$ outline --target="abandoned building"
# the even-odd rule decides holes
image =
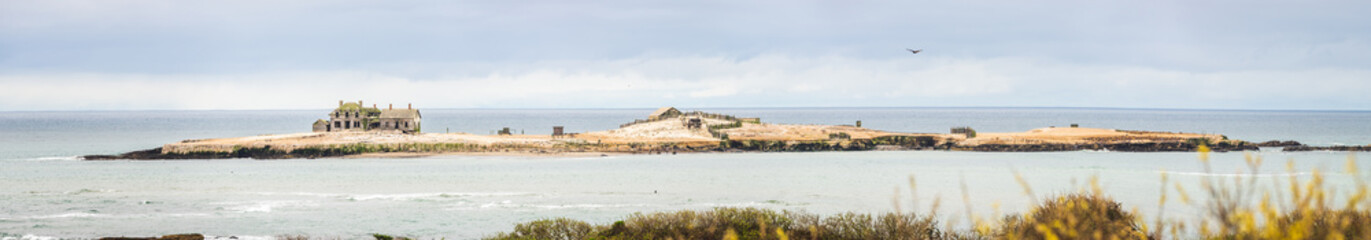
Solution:
[[[653,121],[671,118],[683,115],[683,113],[677,109],[673,107],[662,107],[652,113],[648,117],[648,121]]]
[[[346,102],[340,100],[338,108],[329,113],[329,120],[320,119],[314,122],[313,132],[365,131],[378,130],[398,130],[405,133],[416,133],[421,131],[421,115],[418,109],[414,109],[411,104],[403,109],[394,109],[393,105],[388,105],[387,109],[379,109],[374,105],[366,108],[361,100],[354,103]]]

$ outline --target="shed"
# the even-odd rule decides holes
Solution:
[[[648,120],[653,121],[665,119],[679,116],[684,114],[677,109],[673,107],[662,107],[652,113],[648,116]]]

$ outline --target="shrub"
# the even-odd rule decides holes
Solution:
[[[1024,215],[1016,215],[1007,217],[995,235],[1002,239],[1145,239],[1150,238],[1136,225],[1137,215],[1122,208],[1121,204],[1107,197],[1080,193],[1059,196],[1036,206]]]
[[[518,225],[514,232],[497,235],[486,239],[716,239],[724,236],[734,236],[738,239],[950,239],[956,237],[937,228],[937,223],[933,217],[891,213],[875,215],[847,213],[824,218],[811,214],[753,208],[716,208],[711,210],[701,211],[688,210],[648,214],[638,213],[609,225],[591,226],[579,221],[564,219],[541,220]]]
[[[513,232],[496,236],[494,239],[529,239],[552,240],[562,240],[585,239],[595,230],[594,226],[585,222],[566,218],[558,218],[554,219],[539,220],[516,225]]]

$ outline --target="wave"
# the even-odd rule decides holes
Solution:
[[[107,193],[114,192],[117,190],[109,189],[86,189],[85,188],[74,191],[65,192],[65,194],[72,195],[77,195],[89,193]]]
[[[382,200],[402,201],[437,198],[453,198],[476,197],[518,196],[531,195],[531,193],[515,192],[469,192],[467,193],[414,193],[392,194],[380,194],[352,195],[347,197],[347,199],[357,201]]]
[[[278,208],[293,207],[315,207],[319,205],[317,202],[311,201],[299,201],[289,200],[287,201],[263,201],[241,202],[233,202],[217,203],[224,205],[234,205],[222,209],[240,213],[250,213],[257,212],[268,213]]]
[[[95,213],[79,212],[72,212],[70,213],[66,213],[50,215],[34,216],[27,217],[30,219],[55,219],[78,218],[91,218],[104,217],[108,217],[111,215]]]
[[[203,213],[170,213],[148,214],[136,214],[116,215],[86,212],[68,212],[70,213],[65,213],[46,215],[27,216],[14,218],[0,218],[0,220],[38,220],[61,219],[86,218],[103,218],[126,219],[144,219],[156,217],[185,217],[208,216],[211,214]]]
[[[564,205],[530,205],[530,207],[544,209],[587,209],[610,208],[617,208],[640,207],[644,207],[651,206],[648,204],[566,204]]]
[[[42,157],[22,159],[24,161],[77,161],[81,160],[81,156],[52,156],[50,157]]]
[[[478,205],[472,205],[468,203],[458,203],[457,206],[447,208],[444,210],[453,211],[460,211],[482,209],[490,209],[494,208],[503,209],[539,209],[546,210],[569,209],[591,209],[614,208],[640,208],[653,206],[653,204],[598,204],[592,203],[570,204],[517,204],[510,200],[503,200],[501,201],[489,202]]]
[[[336,198],[353,201],[369,201],[378,200],[401,201],[407,201],[431,199],[443,199],[456,198],[479,197],[523,196],[532,196],[537,194],[525,192],[440,192],[418,193],[375,194],[351,194],[329,193],[297,192],[255,192],[251,194],[266,195],[283,195]]]
[[[30,234],[17,235],[13,235],[5,233],[0,233],[0,240],[57,240],[61,238],[49,236],[41,236]]]

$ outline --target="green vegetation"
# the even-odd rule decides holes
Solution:
[[[845,132],[839,132],[837,133],[830,133],[829,135],[829,139],[834,140],[842,140],[851,139],[851,135]]]
[[[708,132],[710,132],[712,136],[716,138],[720,138],[724,134],[719,130],[737,128],[742,127],[743,123],[739,121],[734,120],[734,121],[728,124],[708,125]]]
[[[686,210],[674,212],[630,215],[627,219],[606,225],[594,225],[580,221],[562,218],[529,222],[517,225],[513,232],[499,234],[486,239],[658,239],[726,239],[954,239],[967,238],[941,231],[932,217],[912,214],[897,214],[891,213],[876,215],[847,213],[826,217],[806,213],[752,208],[716,208],[711,210],[701,211]]]
[[[377,240],[412,240],[411,238],[405,237],[396,237],[388,235],[382,234],[372,234],[373,237]]]
[[[873,138],[871,139],[871,143],[875,145],[892,145],[910,148],[917,148],[936,147],[937,141],[931,136],[909,136],[893,135],[891,136],[885,136]]]

